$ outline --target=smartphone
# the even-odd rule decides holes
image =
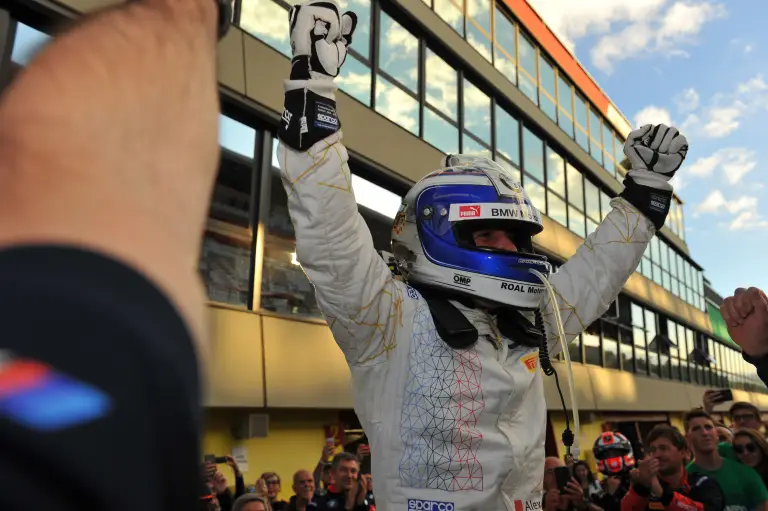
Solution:
[[[206,454],[204,458],[205,463],[221,464],[225,464],[228,462],[227,457],[223,456],[218,457],[212,454]]]
[[[726,402],[733,401],[733,393],[731,389],[722,389],[716,391],[712,399],[713,403],[722,403]]]
[[[554,470],[557,486],[561,493],[563,493],[568,483],[571,479],[571,470],[567,467],[555,467]]]
[[[367,444],[363,444],[362,446],[361,444],[360,452],[363,456],[367,456],[370,455],[370,446]]]

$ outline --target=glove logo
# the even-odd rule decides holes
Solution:
[[[285,128],[283,129],[287,130],[289,127],[292,118],[292,114],[288,110],[284,109],[282,115],[282,119],[285,123]]]

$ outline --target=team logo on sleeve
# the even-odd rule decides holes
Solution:
[[[538,353],[534,352],[521,358],[521,362],[525,367],[529,373],[535,373],[537,367],[538,361]]]

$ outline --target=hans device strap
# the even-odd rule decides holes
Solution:
[[[452,304],[448,300],[423,296],[429,307],[439,337],[452,349],[461,350],[469,348],[475,344],[478,338],[478,331],[462,313]]]

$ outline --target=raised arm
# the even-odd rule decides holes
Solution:
[[[625,190],[611,202],[612,210],[594,232],[587,237],[584,243],[559,271],[551,277],[568,343],[603,314],[618,296],[623,286],[637,267],[650,240],[666,219],[672,196],[672,187],[668,182],[683,162],[688,149],[687,140],[674,127],[646,125],[630,134],[624,148],[625,153],[631,161],[632,168],[624,182]],[[553,345],[557,337],[551,300],[545,296],[542,309],[547,329],[548,341],[554,354],[558,351],[559,345]]]
[[[354,13],[341,14],[335,2],[313,0],[293,7],[290,13],[291,43],[294,53],[291,76],[285,83],[285,108],[282,117],[278,155],[291,218],[297,238],[297,258],[315,289],[317,300],[350,366],[382,360],[392,346],[394,321],[389,321],[397,311],[398,290],[389,268],[375,250],[370,232],[359,213],[352,188],[346,148],[341,143],[342,135],[336,110],[334,78],[344,61],[357,22]]]

